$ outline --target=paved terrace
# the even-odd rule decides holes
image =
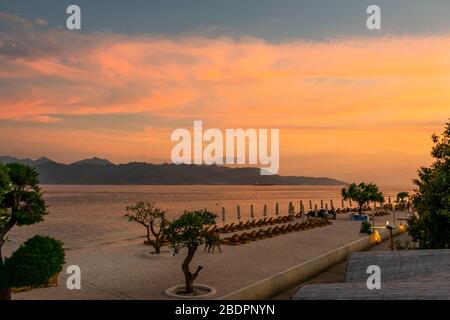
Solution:
[[[293,300],[304,300],[371,299],[384,299],[388,300],[401,299],[413,300],[450,299],[450,250],[412,250],[410,251],[399,251],[361,252],[353,254],[347,263],[344,282],[331,284],[314,284],[303,286],[293,294]],[[378,265],[381,270],[381,290],[368,290],[366,285],[367,275],[366,270],[369,265]]]

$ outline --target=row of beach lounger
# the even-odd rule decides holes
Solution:
[[[390,212],[384,209],[378,209],[380,210],[376,210],[372,213],[369,214],[371,215],[378,216],[382,216],[389,215],[390,213]]]
[[[241,221],[240,223],[236,224],[235,223],[227,224],[220,228],[217,228],[217,231],[221,233],[229,233],[239,231],[246,230],[258,227],[266,226],[283,223],[292,222],[292,216],[281,216],[277,217],[264,218],[257,220],[251,220],[244,222]],[[299,213],[295,215],[295,218],[300,218],[301,214]]]
[[[321,220],[314,220],[302,222],[285,224],[286,225],[280,226],[270,227],[266,229],[261,229],[250,232],[239,233],[227,238],[222,239],[220,243],[227,245],[239,245],[262,239],[268,238],[272,238],[279,235],[297,231],[305,230],[317,227],[323,227],[332,224],[329,220],[325,219]]]

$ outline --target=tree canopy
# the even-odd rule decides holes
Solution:
[[[2,250],[7,233],[15,226],[31,225],[40,222],[47,213],[47,208],[39,184],[39,176],[35,169],[27,165],[16,163],[12,163],[4,165],[0,163],[0,300],[11,299],[11,287],[46,284],[47,280],[55,273],[61,271],[64,263],[64,251],[61,243],[51,238],[36,236],[30,239],[8,258],[4,261],[2,254]]]
[[[450,122],[448,122],[443,132],[439,135],[433,133],[432,140],[434,144],[431,153],[434,159],[433,164],[429,167],[421,167],[418,171],[418,178],[413,181],[418,188],[413,197],[413,203],[418,213],[418,217],[411,218],[409,222],[409,233],[414,239],[419,241],[420,248],[429,249],[437,249],[450,248]]]
[[[361,214],[363,206],[369,203],[370,201],[383,202],[384,198],[382,193],[379,189],[377,185],[372,183],[367,184],[363,182],[359,184],[353,183],[348,186],[348,188],[343,188],[341,192],[344,200],[350,199],[358,203],[359,211]]]
[[[13,253],[11,257],[6,259],[4,266],[5,283],[0,285],[8,287],[38,286],[47,284],[49,278],[55,274],[61,272],[65,261],[65,256],[63,247],[61,242],[48,237],[37,235],[25,242],[18,250]]]
[[[149,202],[140,201],[130,206],[126,207],[127,212],[125,216],[129,221],[133,221],[138,223],[142,225],[146,228],[147,232],[147,242],[154,247],[156,254],[159,254],[164,238],[164,230],[167,224],[167,221],[165,215],[165,211],[160,208],[155,206],[155,203]],[[151,238],[151,234],[153,235],[153,239]]]
[[[206,210],[199,210],[197,211],[187,211],[178,219],[170,223],[165,233],[170,242],[171,246],[176,254],[181,248],[197,247],[207,242],[214,235],[211,234],[210,229],[215,223],[216,215]]]

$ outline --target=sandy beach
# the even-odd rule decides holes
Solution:
[[[153,260],[144,257],[144,253],[151,251],[151,247],[143,245],[141,238],[102,244],[90,247],[66,250],[66,265],[59,278],[59,283],[57,287],[45,288],[14,294],[12,299],[170,299],[164,294],[164,290],[174,285],[183,283],[181,264],[186,252],[182,251],[178,256]],[[204,253],[202,247],[197,253],[191,266],[192,270],[199,264],[204,267],[196,282],[212,286],[217,289],[217,298],[270,276],[363,237],[359,232],[360,222],[349,220],[347,214],[340,214],[331,226],[290,233],[238,246],[222,246],[222,253]],[[82,290],[67,290],[66,285],[66,270],[68,265],[77,265],[81,267]],[[383,226],[388,220],[393,222],[393,216],[376,217],[376,226]]]

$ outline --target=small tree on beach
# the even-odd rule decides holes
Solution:
[[[37,171],[33,168],[27,165],[16,163],[11,163],[6,165],[0,164],[0,300],[5,299],[10,299],[11,295],[11,286],[17,285],[17,281],[11,282],[12,274],[8,270],[15,270],[14,279],[21,279],[23,280],[20,284],[26,283],[25,279],[30,274],[21,272],[28,265],[15,264],[13,268],[8,268],[3,258],[2,252],[2,248],[6,241],[6,236],[11,229],[15,226],[31,225],[43,221],[43,217],[48,213],[46,205],[39,184],[39,179]],[[49,256],[42,256],[42,253],[37,246],[29,246],[17,253],[12,254],[18,257],[25,250],[27,253],[26,257],[32,257],[28,260],[20,260],[24,263],[34,260],[45,259]],[[36,263],[33,268],[34,272],[46,276],[45,270],[39,268],[45,264],[36,265]],[[20,259],[12,259],[9,264],[10,266],[15,261]],[[62,263],[57,264],[57,268],[62,267]],[[30,286],[35,283],[29,283]]]
[[[413,203],[418,213],[418,217],[412,217],[408,222],[408,230],[413,239],[418,240],[420,249],[450,249],[450,120],[446,125],[444,132],[439,136],[435,134],[432,137],[434,145],[431,153],[435,161],[430,167],[423,167],[418,170],[419,178],[413,181],[418,188],[413,197]]]
[[[129,221],[133,221],[139,223],[145,227],[147,232],[146,235],[148,243],[154,248],[156,254],[160,254],[161,247],[164,241],[164,230],[167,224],[165,213],[162,209],[155,206],[155,203],[147,202],[140,201],[133,205],[126,207],[127,214],[124,216],[127,217]],[[152,239],[151,234],[153,237]]]
[[[191,273],[189,266],[199,246],[206,243],[213,243],[219,240],[216,234],[211,231],[211,227],[216,224],[216,215],[210,212],[205,209],[205,210],[185,212],[180,218],[171,222],[165,232],[173,250],[176,255],[180,249],[187,248],[187,255],[182,264],[182,268],[185,278],[185,294],[194,294],[193,285],[194,281],[203,267],[199,265],[195,273]]]
[[[354,183],[350,184],[347,188],[343,188],[341,192],[344,200],[350,199],[358,203],[358,213],[361,215],[365,205],[370,203],[371,201],[382,202],[385,200],[382,194],[377,185],[372,183],[366,184],[362,182],[358,186]]]

